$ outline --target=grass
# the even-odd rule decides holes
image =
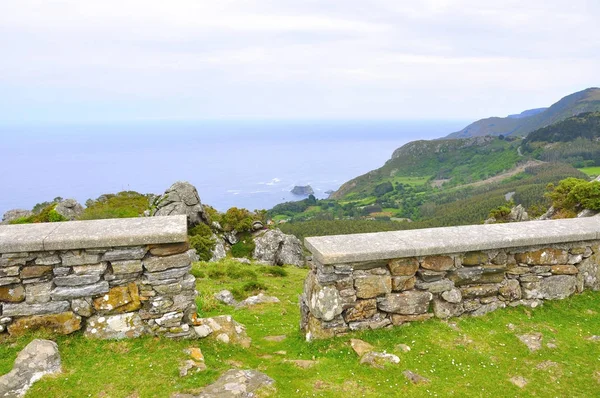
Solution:
[[[600,167],[596,166],[597,167],[588,167],[577,169],[591,177],[595,177],[599,175],[600,175]]]
[[[423,185],[427,183],[431,177],[432,176],[418,177],[398,176],[394,176],[391,180],[394,184],[400,183],[406,185],[414,186]]]
[[[197,392],[232,367],[260,370],[275,379],[279,397],[337,397],[350,394],[357,397],[405,396],[418,397],[440,396],[455,397],[554,397],[559,396],[580,397],[597,396],[600,389],[600,343],[586,340],[590,335],[600,335],[600,292],[590,292],[562,301],[549,302],[537,309],[515,308],[500,310],[481,318],[460,318],[447,322],[435,320],[405,327],[356,333],[327,341],[306,343],[298,328],[299,316],[298,299],[307,270],[284,266],[285,273],[269,272],[269,267],[240,264],[227,260],[217,264],[195,263],[194,272],[207,276],[197,281],[202,316],[230,314],[245,326],[253,341],[251,349],[222,345],[208,340],[178,341],[147,337],[128,341],[110,342],[87,340],[80,334],[57,338],[63,360],[64,373],[56,377],[45,378],[33,386],[27,397],[168,397],[175,392]],[[215,301],[212,294],[223,289],[238,291],[242,298],[252,293],[243,290],[247,284],[261,284],[266,294],[278,297],[282,303],[237,310]],[[378,349],[399,355],[402,363],[377,369],[362,366],[348,344],[349,338],[362,338]],[[208,371],[181,378],[178,374],[179,363],[186,359],[183,349],[198,346],[205,354]],[[2,334],[0,348],[0,374],[8,373],[17,354],[34,336],[12,339]],[[557,345],[556,349],[544,348],[532,354],[515,336],[529,331],[543,333],[545,344],[551,342]],[[428,385],[414,386],[401,375],[406,368],[432,380]],[[285,360],[313,359],[318,362],[312,369],[300,369]],[[524,376],[530,383],[522,390],[507,381],[514,376]],[[284,342],[268,342],[264,336],[286,335]],[[397,352],[395,348],[400,343],[407,344],[413,349],[407,353]],[[545,370],[536,368],[547,360],[557,364]]]

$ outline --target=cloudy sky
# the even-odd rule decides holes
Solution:
[[[566,94],[599,84],[600,58],[600,2],[596,0],[411,0],[0,0],[0,122],[75,121],[109,121],[159,119],[279,118],[306,119],[470,119],[511,113],[551,104]]]

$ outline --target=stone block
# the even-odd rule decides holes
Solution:
[[[387,276],[380,276],[374,275],[372,276],[367,276],[356,278],[354,281],[354,285],[356,292],[356,297],[363,299],[367,299],[372,298],[392,292],[392,282],[391,277]]]
[[[26,266],[22,268],[20,275],[21,279],[38,278],[50,275],[52,274],[53,266],[35,266]]]
[[[189,242],[184,242],[182,243],[167,244],[157,245],[150,245],[149,248],[150,253],[154,256],[158,256],[160,257],[165,256],[169,256],[183,253],[187,252],[190,248]]]
[[[423,258],[421,262],[421,267],[427,270],[436,271],[438,272],[451,270],[454,266],[454,259],[449,256],[428,256]]]
[[[441,297],[446,301],[450,303],[456,304],[461,302],[462,300],[462,294],[460,290],[456,288],[453,288],[453,289],[446,291],[441,294]]]
[[[395,313],[405,315],[412,315],[425,313],[429,310],[429,306],[433,296],[431,293],[423,291],[413,291],[415,290],[398,293],[387,294],[385,297],[378,299],[378,308],[382,311],[390,313]]]
[[[53,284],[52,282],[42,282],[44,283],[30,284],[26,285],[26,302],[29,304],[41,304],[49,302],[51,299],[51,292]]]
[[[94,311],[92,304],[92,298],[77,298],[72,300],[71,301],[71,307],[73,312],[83,317],[87,318],[93,315]]]
[[[59,314],[37,315],[18,318],[8,326],[8,331],[11,336],[16,337],[24,335],[31,332],[42,330],[46,332],[54,334],[67,335],[81,329],[81,317],[80,317],[72,312],[65,312]]]
[[[12,267],[8,267],[0,268],[0,278],[11,277],[15,277],[19,276],[20,272],[20,267],[18,266],[14,266]]]
[[[101,256],[98,254],[92,254],[87,252],[83,250],[76,250],[67,252],[61,255],[62,265],[70,267],[74,266],[83,265],[96,264],[100,262]]]
[[[138,287],[135,283],[131,283],[126,286],[120,286],[111,288],[106,294],[93,300],[93,305],[95,310],[101,313],[108,314],[117,314],[136,311],[141,308],[141,303],[139,295]]]
[[[5,278],[0,278],[0,287],[3,286],[17,284],[21,282],[21,279],[17,277],[3,277]]]
[[[130,247],[128,248],[119,248],[108,251],[103,255],[102,260],[110,262],[117,261],[140,260],[146,255],[147,251],[147,247]]]
[[[480,265],[487,264],[489,260],[488,255],[483,252],[480,251],[476,252],[470,252],[465,254],[462,258],[462,265],[465,266],[476,266]]]
[[[520,284],[517,280],[507,280],[499,289],[500,295],[509,301],[520,300],[522,297],[522,292]]]
[[[128,338],[134,338],[142,336],[145,331],[143,321],[138,313],[124,313],[126,314],[111,315],[107,316],[101,315],[96,315],[87,320],[85,332],[85,337],[106,340],[116,340]]]
[[[89,285],[97,283],[101,279],[101,275],[81,275],[71,274],[69,275],[60,277],[56,277],[52,280],[56,286],[63,287],[73,287],[78,286]]]
[[[18,284],[16,285],[0,286],[0,302],[17,303],[21,302],[25,300],[25,290],[22,284]]]
[[[444,300],[438,299],[433,300],[433,309],[435,317],[442,319],[446,319],[459,316],[464,312],[464,307],[462,302],[455,303],[451,303]]]
[[[51,296],[53,300],[60,300],[77,298],[86,297],[91,297],[107,293],[109,290],[109,285],[107,281],[101,281],[97,283],[92,285],[68,287],[57,287],[51,292]]]
[[[344,314],[344,318],[346,322],[352,322],[365,320],[373,317],[377,312],[377,303],[376,299],[368,299],[366,300],[358,300],[354,306],[346,310]]]
[[[448,272],[442,271],[436,271],[424,269],[419,269],[417,273],[418,273],[418,275],[423,281],[428,282],[433,282],[438,281],[446,277],[447,273]]]
[[[107,268],[107,262],[102,263],[87,265],[75,266],[72,268],[75,275],[102,275],[106,272]]]
[[[419,263],[417,259],[413,257],[405,258],[397,259],[393,260],[388,263],[388,267],[390,271],[392,276],[414,276],[419,267]]]
[[[314,284],[311,291],[308,292],[308,305],[312,314],[316,317],[325,321],[331,321],[341,314],[343,310],[342,299],[337,289],[333,286],[322,286],[318,284]]]
[[[567,264],[568,260],[568,252],[562,249],[548,248],[539,250],[526,252],[522,253],[516,253],[515,256],[516,261],[519,263],[531,265],[550,265]]]
[[[162,281],[169,280],[178,279],[183,277],[188,274],[191,270],[191,266],[187,266],[182,268],[174,268],[163,271],[157,272],[144,272],[144,280],[151,284]],[[168,283],[173,283],[172,281]]]
[[[56,265],[61,263],[61,259],[59,255],[58,254],[50,253],[44,253],[39,255],[38,255],[35,260],[35,264],[38,265],[45,265],[49,266]]]
[[[575,276],[565,275],[558,275],[545,278],[542,279],[540,283],[540,294],[542,299],[563,299],[574,294],[576,290],[577,280]]]
[[[579,272],[578,268],[573,265],[556,265],[551,267],[551,270],[552,274],[557,275],[575,275]]]
[[[416,283],[416,278],[413,276],[394,276],[396,277],[392,277],[392,290],[395,291],[401,291],[410,290],[414,288]]]
[[[460,288],[462,296],[467,299],[473,298],[484,297],[490,296],[498,294],[499,289],[501,285],[495,284],[485,284],[483,285],[479,285],[464,287]]]
[[[31,304],[23,303],[13,304],[7,303],[3,304],[2,309],[3,309],[2,314],[5,317],[17,317],[37,315],[55,314],[69,311],[70,307],[70,303],[67,301],[53,301],[42,304]]]
[[[443,279],[438,281],[432,282],[419,282],[415,285],[417,289],[421,290],[425,290],[435,294],[444,292],[452,290],[455,286],[453,281],[447,279]]]
[[[114,275],[129,274],[137,273],[143,271],[143,268],[141,260],[125,260],[123,261],[113,261],[110,263],[112,268],[112,272]]]
[[[153,256],[145,258],[142,262],[144,269],[149,272],[158,272],[167,270],[175,268],[180,268],[188,266],[191,264],[191,259],[187,252],[183,253],[169,256],[159,257],[153,257]]]

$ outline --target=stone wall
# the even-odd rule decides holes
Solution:
[[[196,313],[195,296],[195,279],[190,273],[195,254],[187,242],[187,224],[185,216],[91,221],[30,225],[0,226],[0,331],[19,336],[27,331],[45,329],[55,333],[68,334],[83,329],[86,336],[97,338],[118,338],[135,337],[147,334],[171,337],[195,337],[193,322]]]
[[[427,320],[435,317],[443,319],[459,316],[480,316],[500,308],[522,305],[536,307],[546,300],[562,299],[587,289],[600,290],[600,223],[594,219],[565,220],[457,227],[383,233],[313,238],[307,238],[306,245],[313,255],[312,271],[307,277],[301,299],[302,327],[308,340],[331,337],[351,331],[397,326],[410,322]]]

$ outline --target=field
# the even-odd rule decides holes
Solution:
[[[600,175],[600,167],[586,167],[584,168],[580,168],[579,170],[584,173],[591,177],[595,177],[599,175]]]
[[[27,397],[168,397],[175,392],[196,392],[230,368],[258,369],[275,379],[279,397],[338,397],[350,394],[357,397],[429,396],[450,397],[588,397],[600,395],[600,342],[589,338],[600,333],[600,293],[590,292],[562,301],[550,302],[537,309],[515,308],[497,311],[482,318],[461,318],[446,322],[436,320],[400,328],[363,332],[326,341],[306,343],[298,328],[299,318],[298,299],[307,270],[290,267],[274,268],[240,264],[227,260],[217,264],[195,263],[193,272],[198,278],[199,302],[202,316],[229,314],[246,326],[253,343],[250,349],[224,345],[206,340],[184,341],[150,338],[113,342],[86,340],[81,334],[57,339],[63,360],[64,373],[57,377],[44,379],[33,386]],[[351,337],[364,339],[379,350],[397,354],[402,363],[379,369],[362,366],[348,343]],[[259,290],[279,298],[281,303],[239,310],[217,302],[211,295],[223,289],[229,289],[240,299]],[[14,340],[3,335],[0,346],[0,374],[8,373],[17,354],[34,336],[29,336]],[[183,351],[187,347],[201,347],[209,370],[181,378],[178,369],[180,362],[187,358]],[[538,331],[544,336],[542,349],[532,354],[516,335]],[[408,369],[430,379],[430,384],[412,385],[401,373]],[[315,360],[313,367],[301,369],[288,360]],[[522,390],[508,380],[516,376],[524,377],[529,382]],[[264,337],[286,335],[283,342],[268,342]],[[398,344],[410,345],[410,352],[402,352],[397,349]]]

